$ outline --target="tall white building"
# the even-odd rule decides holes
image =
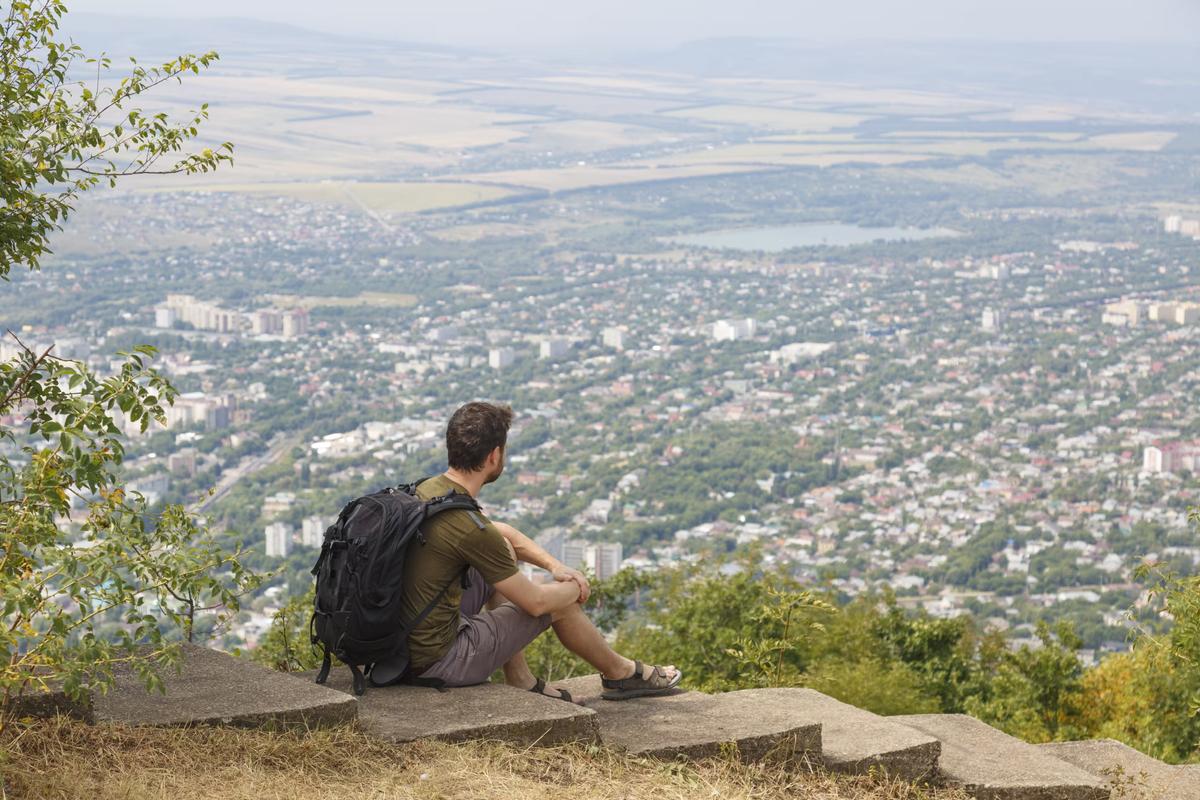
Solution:
[[[155,327],[159,328],[168,329],[173,327],[178,318],[176,310],[169,307],[160,307],[155,309]]]
[[[297,308],[282,313],[282,335],[286,338],[298,338],[307,334],[308,326],[308,312],[302,308]]]
[[[1164,231],[1168,233],[1179,233],[1183,221],[1181,216],[1176,215],[1166,216],[1164,223]]]
[[[1107,304],[1102,315],[1102,322],[1106,324],[1129,326],[1137,326],[1146,313],[1146,305],[1133,300],[1124,300],[1119,302]]]
[[[510,348],[494,348],[489,351],[488,363],[492,369],[501,370],[506,368],[515,363],[516,358],[516,354],[514,350]]]
[[[570,348],[570,340],[559,337],[552,337],[541,341],[539,349],[539,355],[541,359],[550,360],[561,358],[569,352]]]
[[[290,554],[292,543],[292,530],[290,525],[282,522],[276,522],[266,526],[265,530],[266,548],[266,556],[270,558],[283,558]]]
[[[985,308],[982,313],[981,323],[983,331],[994,332],[999,331],[1003,326],[1003,315],[1002,311],[991,308]]]
[[[1167,321],[1174,322],[1178,306],[1175,303],[1163,302],[1161,303],[1152,303],[1147,306],[1147,317],[1153,321]]]
[[[590,543],[585,540],[575,539],[563,541],[561,561],[564,565],[571,568],[578,568],[586,565],[587,553]]]
[[[613,576],[619,571],[623,558],[623,549],[621,543],[597,543],[587,547],[585,553],[585,564],[595,575],[598,580],[604,580]]]
[[[747,339],[753,337],[758,329],[755,319],[748,318],[737,320],[720,320],[713,324],[712,335],[716,341],[733,341]]]
[[[317,548],[322,546],[324,537],[324,533],[330,524],[329,519],[315,515],[307,517],[302,521],[301,532],[301,541],[304,547]]]
[[[620,328],[616,327],[608,327],[603,330],[602,335],[602,345],[613,348],[617,350],[622,350],[626,349],[628,342],[627,340],[628,336],[627,332]]]

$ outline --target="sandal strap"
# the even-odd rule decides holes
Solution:
[[[540,678],[537,678],[533,687],[528,691],[538,694],[544,694],[544,690],[546,685],[544,680]]]
[[[602,678],[602,686],[606,689],[622,690],[633,688],[641,688],[652,689],[663,688],[672,681],[672,677],[668,676],[660,665],[654,665],[648,676],[643,676],[644,668],[642,662],[635,660],[635,672],[631,676],[621,679],[614,679]]]
[[[634,659],[635,670],[629,677],[618,679],[602,678],[601,682],[604,689],[619,689],[623,688],[626,682],[634,680],[641,680],[644,667],[641,661]]]

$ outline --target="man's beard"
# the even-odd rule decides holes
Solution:
[[[498,479],[502,474],[504,470],[504,463],[502,459],[493,472],[488,474],[484,481],[484,485],[490,484]]]

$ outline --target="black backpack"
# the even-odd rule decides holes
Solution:
[[[439,512],[456,509],[478,512],[480,507],[468,494],[453,492],[425,501],[414,493],[420,482],[372,493],[351,501],[341,511],[336,522],[326,530],[320,555],[311,573],[316,577],[315,607],[310,622],[311,643],[323,645],[323,663],[315,682],[322,685],[327,680],[333,655],[351,668],[355,695],[363,695],[372,665],[387,658],[391,664],[407,662],[408,637],[458,580],[467,585],[466,570],[440,592],[413,620],[402,620],[402,593],[405,561],[414,542],[425,545],[421,524]]]

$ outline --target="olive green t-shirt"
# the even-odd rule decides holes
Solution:
[[[413,619],[448,585],[452,586],[409,637],[410,661],[414,672],[426,668],[443,656],[457,635],[462,590],[460,577],[464,567],[471,566],[478,570],[486,582],[493,585],[518,573],[517,565],[502,535],[484,514],[462,510],[451,510],[436,514],[423,527],[426,543],[413,545],[406,560],[403,605],[405,619]],[[426,480],[419,485],[417,493],[423,500],[437,497],[452,490],[467,493],[463,487],[443,475]]]

